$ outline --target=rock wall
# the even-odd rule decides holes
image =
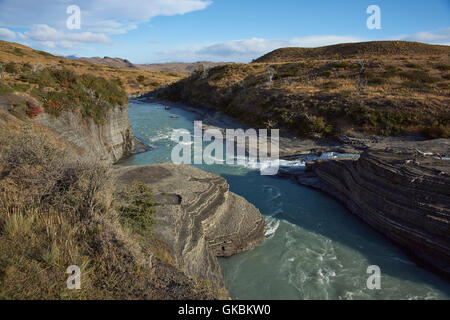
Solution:
[[[222,273],[216,257],[227,257],[251,248],[264,240],[265,222],[258,209],[241,197],[229,191],[229,186],[225,179],[217,175],[205,172],[192,166],[168,163],[158,165],[115,168],[118,188],[125,186],[133,181],[139,181],[151,186],[155,201],[159,204],[155,216],[154,236],[166,245],[179,268],[191,278],[208,280],[215,288],[224,288]]]
[[[442,154],[427,152],[423,150],[370,150],[363,153],[359,160],[343,160],[319,161],[309,165],[306,170],[313,171],[323,183],[314,185],[343,201],[351,211],[373,227],[404,248],[410,253],[443,274],[450,275],[450,161],[440,158]],[[448,140],[443,140],[441,149],[445,153],[450,151]],[[303,179],[297,179],[300,183]]]
[[[125,107],[117,107],[109,109],[103,124],[98,124],[91,118],[83,118],[79,111],[69,112],[64,110],[60,115],[56,117],[47,113],[43,113],[35,118],[41,124],[47,127],[56,133],[59,137],[73,145],[80,154],[111,163],[115,163],[123,157],[133,152],[135,148],[135,143],[127,112]]]

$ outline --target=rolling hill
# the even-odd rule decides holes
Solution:
[[[430,45],[416,42],[398,41],[376,41],[372,42],[348,43],[314,48],[301,48],[293,47],[277,49],[253,61],[259,63],[295,62],[307,59],[344,59],[368,56],[368,57],[383,56],[389,57],[396,56],[430,56],[435,55],[450,54],[450,47],[441,45]]]
[[[27,84],[23,79],[22,75],[27,69],[36,70],[46,68],[64,68],[80,74],[90,74],[114,81],[118,83],[128,95],[139,95],[178,80],[185,76],[184,74],[172,72],[173,73],[140,70],[135,68],[128,67],[126,63],[118,63],[117,59],[109,59],[117,62],[115,66],[94,63],[80,59],[75,60],[73,59],[56,56],[46,52],[32,49],[26,46],[11,42],[0,41],[0,68],[2,85],[20,87],[24,88]]]
[[[159,96],[166,99],[180,101],[221,110],[254,127],[279,128],[283,131],[300,136],[336,138],[344,134],[385,135],[421,135],[432,138],[450,136],[450,47],[430,45],[410,42],[385,41],[336,45],[319,48],[282,48],[269,53],[249,64],[230,64],[195,73],[159,92]]]

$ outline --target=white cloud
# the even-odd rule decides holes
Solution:
[[[75,1],[69,0],[42,0],[38,1],[34,0],[1,0],[0,25],[6,25],[13,28],[30,28],[34,25],[46,24],[59,30],[65,29],[66,19],[70,16],[65,12],[68,6],[74,4],[80,7],[81,11],[81,28],[91,32],[111,34],[122,34],[137,28],[138,24],[146,22],[155,17],[163,15],[168,16],[178,15],[207,8],[212,2],[208,0],[100,0],[95,1],[89,0],[79,0]]]
[[[15,32],[5,28],[0,28],[0,38],[7,39],[14,39],[16,38],[16,34]]]
[[[434,32],[426,31],[419,32],[411,35],[404,35],[399,37],[401,40],[412,41],[441,44],[448,44],[450,41],[450,28],[444,28],[444,29],[437,31]]]
[[[278,48],[287,47],[314,47],[349,42],[363,41],[357,37],[329,35],[320,35],[318,36],[311,36],[294,38],[290,40],[282,40],[255,38],[231,41],[202,46],[193,47],[162,52],[160,54],[165,56],[164,61],[198,61],[202,60],[219,61],[248,62]]]
[[[53,48],[57,47],[66,49],[67,48],[72,48],[79,44],[84,43],[97,43],[108,44],[112,43],[110,38],[103,34],[98,34],[90,32],[72,33],[65,33],[55,29],[49,26],[44,24],[34,25],[30,31],[24,33],[24,36],[32,40],[40,42],[42,45],[48,48]]]
[[[30,31],[29,32],[25,32],[24,35],[29,38],[36,41],[53,41],[60,40],[64,37],[63,33],[45,24],[40,24],[38,25],[34,25]]]
[[[30,39],[47,48],[60,48],[64,49],[76,47],[80,44],[90,44],[94,43],[107,44],[113,43],[108,35],[124,34],[132,30],[137,29],[139,24],[147,22],[154,17],[162,15],[169,16],[183,14],[193,11],[205,9],[212,3],[208,0],[99,0],[95,1],[89,0],[38,0],[0,0],[0,24],[12,28],[21,28],[29,30],[23,33],[16,33],[8,29],[0,28],[0,38],[14,39],[18,36],[23,41]],[[66,11],[68,6],[75,4],[81,8],[81,30],[67,30],[66,21],[70,16]]]
[[[41,44],[43,47],[50,49],[52,49],[56,48],[56,46],[55,42],[51,41],[42,41]]]

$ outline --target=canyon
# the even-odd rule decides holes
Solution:
[[[450,219],[450,164],[448,160],[450,145],[448,138],[428,141],[399,143],[395,145],[374,147],[363,152],[358,159],[318,160],[308,163],[304,172],[289,172],[289,170],[281,172],[282,176],[292,178],[300,184],[321,190],[343,202],[350,211],[375,229],[407,251],[414,259],[447,277],[450,275]]]

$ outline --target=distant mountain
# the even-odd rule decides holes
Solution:
[[[61,57],[62,57],[75,60],[78,60],[82,57],[80,56],[75,54],[73,55],[61,55]]]
[[[224,62],[213,62],[201,61],[203,62],[187,63],[173,63],[151,64],[145,64],[139,65],[139,69],[150,71],[168,71],[186,73],[190,73],[203,67],[207,69],[218,66],[228,64]]]
[[[139,67],[129,61],[125,59],[117,58],[112,58],[104,56],[106,57],[102,58],[98,57],[85,58],[83,57],[79,59],[81,60],[89,62],[96,64],[99,64],[111,66],[119,68],[124,68],[139,69]]]
[[[89,62],[95,64],[99,64],[111,66],[121,68],[129,68],[139,70],[154,72],[171,72],[186,73],[190,73],[203,67],[207,69],[210,68],[226,64],[228,63],[223,62],[212,62],[204,61],[192,63],[180,63],[176,62],[172,63],[148,64],[135,64],[125,59],[120,58],[102,57],[93,57],[89,58],[81,57],[75,55],[71,56],[67,56],[67,58],[72,58],[81,60]]]
[[[276,50],[249,64],[238,63],[215,67],[204,73],[194,74],[170,85],[158,94],[162,98],[221,110],[252,127],[281,129],[301,137],[317,138],[330,137],[334,139],[341,136],[357,134],[393,136],[400,135],[420,135],[431,138],[450,138],[449,108],[450,104],[450,64],[449,60],[450,46],[430,45],[412,42],[393,41],[382,42],[352,43],[316,48],[287,48]]]

